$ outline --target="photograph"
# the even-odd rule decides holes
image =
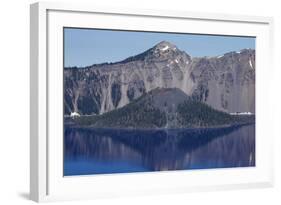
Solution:
[[[63,131],[63,176],[95,175],[100,174],[116,174],[170,171],[252,167],[256,167],[255,108],[255,58],[256,36],[243,36],[191,33],[121,30],[89,28],[63,27]]]

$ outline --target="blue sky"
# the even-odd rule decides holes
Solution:
[[[110,62],[114,62],[122,60],[130,56],[138,54],[152,47],[156,44],[164,40],[173,43],[181,50],[183,50],[193,57],[212,56],[220,55],[230,51],[238,51],[244,48],[255,48],[255,38],[251,37],[243,37],[223,36],[207,35],[185,34],[160,33],[148,32],[117,31],[107,30],[87,29],[69,28],[64,28],[64,67],[73,66],[88,66],[97,63]]]

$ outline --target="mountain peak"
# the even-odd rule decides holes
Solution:
[[[166,59],[170,57],[173,55],[181,54],[181,51],[173,44],[167,41],[162,41],[160,42],[151,48],[145,51],[144,52],[134,56],[132,56],[122,61],[116,62],[119,63],[124,63],[133,61],[138,60],[143,60],[147,57],[161,59],[160,58]]]
[[[170,50],[168,49],[176,50],[177,48],[175,45],[167,41],[162,41],[160,42],[153,47],[155,50],[163,51]]]
[[[174,46],[171,42],[163,40],[163,41],[160,42],[155,45],[157,45],[161,46],[161,45],[165,46],[166,45],[173,45]]]

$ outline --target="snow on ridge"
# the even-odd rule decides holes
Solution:
[[[163,51],[164,51],[170,48],[169,47],[167,44],[166,46],[160,49]]]
[[[219,58],[223,57],[223,55],[222,55],[218,56],[216,57]]]
[[[179,62],[176,58],[175,61],[176,63],[180,63]]]

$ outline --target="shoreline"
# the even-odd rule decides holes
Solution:
[[[195,127],[177,128],[123,128],[105,127],[98,127],[84,126],[80,126],[76,124],[74,125],[68,125],[64,124],[64,128],[82,129],[89,130],[115,130],[134,131],[163,131],[188,130],[192,131],[193,130],[208,130],[225,129],[239,127],[241,127],[255,124],[255,122],[248,122],[246,123],[241,123],[224,125],[218,126],[200,127]]]

